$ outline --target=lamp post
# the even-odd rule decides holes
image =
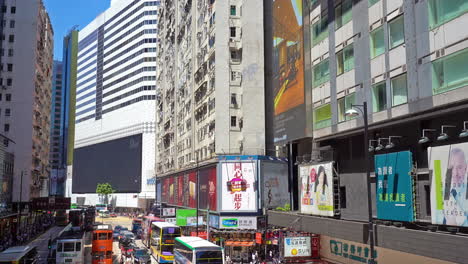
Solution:
[[[346,111],[346,115],[351,117],[355,117],[359,115],[359,113],[356,109],[360,111],[363,116],[364,124],[364,143],[365,165],[367,177],[367,186],[368,192],[367,190],[368,208],[368,230],[370,249],[370,253],[371,263],[373,264],[375,263],[374,248],[374,227],[372,209],[372,203],[370,171],[370,157],[368,149],[369,138],[368,131],[368,122],[367,103],[365,100],[362,105],[356,105],[352,104],[350,109]]]
[[[199,160],[197,154],[196,156],[196,160],[191,160],[190,163],[193,164],[195,163],[196,165],[196,235],[198,238],[199,234],[199,195],[200,188],[199,190]]]

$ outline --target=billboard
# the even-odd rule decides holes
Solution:
[[[217,210],[216,189],[216,183],[217,185],[216,176],[216,167],[212,167],[210,168],[202,169],[199,173],[199,181],[200,179],[199,188],[200,188],[199,193],[200,196],[199,201],[200,208],[207,209],[215,211]]]
[[[305,121],[304,68],[304,56],[302,4],[302,0],[273,0],[273,80],[272,86],[273,90],[274,120],[274,143],[285,142],[304,137],[306,120]]]
[[[415,214],[413,199],[413,181],[411,173],[412,169],[412,155],[410,151],[401,151],[403,152],[387,153],[388,154],[375,155],[375,173],[377,176],[377,194],[376,196],[377,218],[387,220],[406,221],[410,222],[414,221],[414,212]]]
[[[301,213],[308,214],[326,216],[334,216],[333,187],[333,162],[320,164],[300,166],[300,177],[301,187],[300,192],[301,204],[300,209]]]
[[[98,183],[110,183],[117,193],[137,193],[141,192],[142,164],[142,134],[135,135],[108,141],[75,149],[74,156],[74,161],[72,177],[72,193],[96,193],[96,188]]]
[[[429,169],[432,174],[431,193],[431,215],[433,224],[437,224],[468,227],[468,197],[467,186],[468,178],[467,173],[468,143],[462,143],[460,144],[448,145],[428,148]]]
[[[220,164],[222,178],[221,207],[221,211],[238,212],[257,211],[257,199],[256,178],[256,163],[252,162],[226,162]]]
[[[222,229],[238,229],[236,230],[243,229],[257,229],[257,217],[225,217],[221,216],[219,222],[219,228]]]
[[[197,212],[196,209],[177,209],[176,212],[176,225],[181,226],[196,226],[196,222],[197,217],[196,216]],[[198,219],[198,223],[200,226],[204,224],[203,220],[203,216],[199,216]]]
[[[169,217],[176,216],[176,208],[163,208],[162,214],[164,217],[171,216]]]
[[[263,207],[269,208],[284,207],[285,205],[290,203],[290,196],[288,190],[288,164],[284,162],[265,162],[261,161],[261,171],[263,182]]]
[[[175,179],[177,179],[178,185],[177,191],[178,193],[178,200],[176,204],[179,206],[183,206],[184,204],[184,175],[180,175]]]
[[[311,252],[311,237],[285,237],[284,240],[284,257],[309,257],[312,255]]]

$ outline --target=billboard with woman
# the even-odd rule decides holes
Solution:
[[[308,214],[326,216],[334,216],[333,189],[333,162],[320,164],[300,166],[300,183],[301,205],[300,209],[301,213]]]
[[[468,143],[450,145],[428,148],[429,169],[432,174],[431,197],[432,223],[437,224],[468,227],[468,197],[467,186],[468,178],[467,173]]]

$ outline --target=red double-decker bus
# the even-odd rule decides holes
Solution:
[[[112,253],[113,239],[113,235],[112,237],[113,231],[111,225],[99,225],[93,230],[92,241],[92,264],[112,264],[112,259],[113,251]]]
[[[144,245],[145,245],[148,247],[150,247],[151,232],[151,226],[153,222],[164,222],[164,219],[158,217],[150,216],[146,216],[143,218],[142,225],[142,237],[141,239]]]

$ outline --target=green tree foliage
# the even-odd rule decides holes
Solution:
[[[112,188],[112,187],[110,183],[99,183],[97,184],[96,193],[98,194],[104,198],[106,204],[108,204],[108,196],[116,191]]]

